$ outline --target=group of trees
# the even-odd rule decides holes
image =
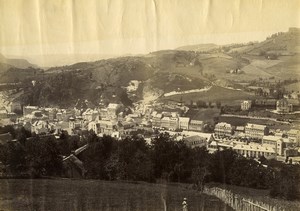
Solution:
[[[79,147],[88,144],[87,149],[76,156],[82,161],[86,172],[84,177],[92,179],[115,180],[126,180],[154,182],[160,180],[170,182],[177,182],[192,183],[197,189],[201,190],[206,182],[213,182],[262,189],[270,189],[270,195],[274,197],[280,197],[292,200],[300,198],[300,165],[289,165],[273,160],[269,161],[262,157],[260,162],[243,157],[232,150],[217,151],[211,155],[205,147],[199,148],[190,148],[182,141],[175,141],[168,133],[158,134],[152,139],[151,143],[147,143],[143,137],[138,135],[117,140],[109,136],[99,137],[91,132],[82,135],[80,140],[77,136],[70,136],[66,133],[61,135],[59,139],[49,136],[44,137],[32,136],[23,129],[15,131],[8,127],[6,128],[0,128],[0,131],[11,131],[18,140],[0,145],[0,162],[5,166],[5,170],[12,175],[19,175],[26,174],[34,177],[47,176],[64,176],[63,155],[67,156]]]
[[[88,150],[80,157],[84,161],[87,172],[86,176],[89,178],[115,180],[135,180],[151,182],[159,180],[170,182],[181,182],[194,184],[196,188],[201,190],[206,182],[215,182],[246,187],[260,189],[270,189],[271,196],[289,199],[296,199],[300,197],[299,189],[300,173],[300,166],[296,165],[289,165],[273,160],[269,161],[262,157],[259,163],[255,160],[246,158],[231,150],[217,151],[211,155],[205,147],[199,148],[190,148],[182,141],[175,141],[166,133],[164,134],[158,134],[149,145],[142,137],[128,137],[120,141],[117,141],[110,137],[99,138],[95,136],[89,144]]]
[[[0,144],[0,162],[3,166],[4,175],[9,176],[22,176],[20,177],[26,176],[35,177],[46,176],[60,176],[62,173],[62,156],[55,138],[52,136],[47,137],[31,136],[31,133],[22,128],[15,130],[10,126],[6,126],[0,129],[1,131],[10,132],[15,140],[5,143]]]

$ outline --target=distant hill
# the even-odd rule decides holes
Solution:
[[[239,53],[245,53],[255,55],[261,55],[265,53],[276,53],[280,55],[290,55],[294,53],[300,53],[300,29],[298,28],[290,28],[288,32],[279,32],[272,35],[266,38],[266,40],[259,43],[254,43],[242,46],[238,46],[237,48],[233,48],[232,47],[231,52],[235,51]]]
[[[193,45],[183,46],[176,49],[177,50],[192,51],[208,51],[218,48],[219,46],[215,44],[211,43],[209,44],[203,44]]]
[[[22,81],[24,93],[21,97],[21,101],[25,104],[40,105],[44,106],[57,105],[66,107],[75,105],[78,99],[85,99],[94,104],[101,102],[120,101],[127,105],[140,100],[148,101],[160,98],[166,93],[175,91],[179,92],[202,88],[210,86],[218,87],[200,95],[194,95],[208,99],[213,90],[227,90],[226,99],[238,99],[240,91],[230,88],[239,88],[237,83],[270,78],[282,80],[292,78],[300,78],[300,55],[297,50],[299,45],[300,34],[297,29],[291,29],[287,32],[273,34],[263,42],[252,42],[245,44],[234,44],[219,46],[214,44],[187,46],[172,50],[165,50],[154,52],[144,55],[126,56],[89,62],[81,62],[69,65],[53,67],[44,71],[36,68],[21,69],[17,68],[11,68],[10,64],[2,64],[2,69],[7,69],[0,76],[0,81]],[[134,80],[140,82],[137,90],[129,92],[126,88]],[[216,95],[215,92],[213,100],[224,99],[223,93]],[[37,80],[36,86],[32,86],[31,80]],[[245,92],[243,96],[249,96]]]
[[[25,69],[30,67],[37,68],[38,66],[34,64],[32,64],[26,60],[24,59],[13,59],[4,57],[1,53],[0,56],[0,63],[1,63],[5,64],[10,65],[17,68]]]

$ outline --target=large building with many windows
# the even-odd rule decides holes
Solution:
[[[179,117],[179,129],[186,130],[190,129],[189,128],[189,126],[190,118],[188,117]]]
[[[197,120],[190,120],[189,125],[189,130],[194,131],[202,131],[203,123],[203,121]]]
[[[215,135],[220,136],[231,136],[233,131],[233,129],[231,125],[225,122],[221,122],[215,125],[215,130],[214,128]]]
[[[262,139],[264,135],[268,135],[269,131],[269,129],[268,127],[264,125],[254,124],[250,124],[248,123],[245,127],[245,135],[247,138],[258,139]]]
[[[259,144],[253,143],[249,144],[239,143],[241,144],[236,144],[232,149],[238,153],[246,157],[259,158],[263,156],[264,157],[268,159],[275,158],[276,158],[277,155],[275,147],[271,145],[263,144]]]

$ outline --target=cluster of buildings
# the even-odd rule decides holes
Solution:
[[[77,109],[77,108],[68,109],[48,108],[43,108],[35,106],[23,106],[23,116],[16,119],[16,124],[24,127],[28,130],[37,134],[58,133],[63,130],[68,132],[69,134],[73,134],[80,130],[93,130],[98,136],[109,135],[118,138],[128,135],[140,129],[151,131],[154,129],[163,129],[171,131],[183,130],[196,131],[202,131],[203,125],[203,121],[191,119],[188,117],[182,117],[180,111],[163,111],[159,112],[152,108],[137,109],[133,111],[125,107],[121,104],[115,103],[110,103],[106,106],[100,106],[96,108]]]
[[[260,106],[268,106],[275,107],[275,111],[278,113],[289,113],[293,112],[293,105],[290,100],[289,100],[285,98],[279,100],[271,99],[263,99],[255,100],[255,105]],[[246,111],[250,110],[253,106],[253,104],[251,100],[244,100],[243,102],[242,100],[240,107],[242,111]]]
[[[74,108],[70,109],[48,108],[43,108],[35,106],[23,106],[23,116],[16,119],[15,124],[22,126],[29,131],[40,135],[49,134],[59,135],[61,131],[66,131],[71,135],[83,130],[93,131],[97,136],[109,135],[118,139],[130,135],[147,131],[148,136],[144,138],[151,140],[154,131],[167,132],[177,138],[174,140],[182,140],[190,147],[206,147],[210,152],[230,148],[246,157],[258,158],[262,156],[266,158],[273,158],[284,161],[287,157],[297,159],[299,154],[300,138],[300,131],[295,129],[284,132],[280,131],[272,131],[265,125],[253,124],[249,123],[242,126],[234,126],[225,122],[220,122],[215,125],[213,133],[203,133],[204,122],[188,117],[182,116],[182,112],[174,110],[163,109],[153,106],[145,106],[131,110],[118,103],[110,103],[106,106],[101,105],[96,108],[88,108],[82,109]],[[251,101],[244,101],[240,104],[243,110],[250,110],[252,103]],[[278,108],[284,109],[285,106],[290,106],[283,101],[279,101]],[[9,135],[5,134],[4,138]]]
[[[249,124],[249,123],[244,126],[238,126],[234,127],[229,124],[224,122],[221,122],[215,125],[214,140],[213,142],[209,143],[208,147],[212,152],[219,149],[223,149],[230,148],[246,157],[261,158],[259,157],[263,156],[268,159],[272,158],[284,161],[288,158],[294,160],[294,161],[299,160],[300,146],[300,130],[295,129],[291,129],[287,131],[282,131],[278,130],[272,131],[265,125],[253,124]]]

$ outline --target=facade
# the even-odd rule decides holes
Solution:
[[[246,157],[259,158],[262,156],[263,156],[268,159],[275,158],[276,158],[277,154],[275,149],[272,145],[260,144],[246,144],[240,143],[242,144],[236,144],[232,149],[238,153]]]
[[[161,126],[162,114],[154,114],[152,118],[152,126],[155,127],[160,128]]]
[[[82,115],[83,119],[89,121],[93,121],[99,116],[99,112],[97,110],[87,109],[86,111],[82,113]]]
[[[178,129],[178,118],[176,117],[163,117],[161,120],[161,127],[171,130],[175,130]]]
[[[69,128],[73,129],[77,129],[82,128],[83,124],[83,119],[79,117],[77,118],[70,117],[69,120]]]
[[[231,136],[233,131],[233,129],[231,125],[227,123],[223,122],[221,122],[215,125],[214,133],[219,136]]]
[[[116,122],[107,120],[100,120],[98,121],[99,125],[99,133],[107,135],[111,135],[117,128],[117,126]]]
[[[88,131],[92,130],[93,132],[94,130],[95,134],[98,134],[100,131],[100,124],[95,121],[91,121],[93,122],[89,122],[88,125]]]
[[[32,134],[33,132],[37,134],[46,133],[47,133],[51,130],[55,128],[53,127],[51,127],[51,125],[44,121],[39,120],[35,122],[31,125],[31,130]]]
[[[277,155],[282,156],[284,151],[283,152],[284,147],[284,143],[282,138],[277,136],[273,136],[267,135],[269,136],[264,136],[262,140],[262,144],[269,145],[273,146]]]
[[[241,110],[246,111],[247,111],[251,108],[252,104],[253,103],[249,100],[244,100],[246,101],[241,102]]]
[[[185,130],[189,130],[189,126],[190,118],[188,117],[179,117],[179,129]]]
[[[245,131],[245,127],[243,126],[236,126],[234,130],[234,135],[237,136],[244,136]]]
[[[287,99],[281,99],[282,100],[278,100],[276,103],[276,111],[280,113],[288,113],[293,111],[293,105],[290,103],[289,103]]]
[[[101,108],[99,111],[99,115],[101,119],[108,119],[108,110],[105,108]]]
[[[107,108],[107,112],[108,116],[112,118],[116,118],[117,117],[117,113],[120,108],[121,108],[121,104],[111,103],[110,103]]]
[[[203,121],[197,120],[190,120],[189,126],[189,130],[194,131],[202,131],[203,125]]]
[[[269,129],[268,127],[264,125],[254,124],[250,124],[248,123],[245,127],[245,135],[247,138],[258,139],[262,139],[264,135],[268,135],[269,131]]]
[[[207,137],[203,137],[196,135],[194,136],[190,136],[184,139],[183,140],[186,145],[191,148],[200,147],[207,147],[208,142],[208,138]]]
[[[289,139],[297,144],[297,146],[300,146],[300,130],[292,129],[288,131],[287,134]]]

